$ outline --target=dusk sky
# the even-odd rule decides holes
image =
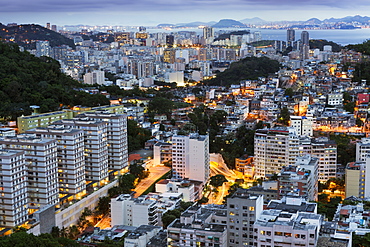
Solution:
[[[189,0],[185,1],[175,0],[159,0],[155,1],[143,0],[12,0],[8,1],[2,0],[0,11],[0,22],[5,24],[14,22],[19,23],[34,23],[43,25],[47,22],[58,25],[84,24],[89,25],[156,25],[162,23],[187,23],[195,21],[217,21],[221,19],[232,19],[239,20],[247,18],[259,17],[267,21],[294,20],[305,20],[315,17],[321,20],[332,17],[339,18],[351,15],[369,15],[370,4],[369,0],[273,0]]]

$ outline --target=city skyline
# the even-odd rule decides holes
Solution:
[[[175,1],[163,0],[154,2],[146,0],[130,1],[108,0],[110,1],[85,1],[87,0],[74,1],[68,0],[56,3],[51,1],[33,0],[25,2],[21,0],[16,0],[3,3],[0,12],[1,17],[0,22],[5,24],[14,22],[19,23],[32,23],[44,25],[48,22],[58,25],[71,25],[75,24],[94,25],[156,25],[162,23],[187,23],[195,21],[201,21],[206,22],[213,21],[217,21],[221,19],[230,19],[241,20],[247,18],[258,17],[267,21],[303,21],[312,18],[324,19],[333,17],[338,18],[353,15],[368,15],[366,7],[370,7],[370,2],[363,0],[355,0],[350,2],[342,0],[337,1],[333,0],[324,1],[312,0],[298,3],[292,0],[282,0],[278,1],[268,0],[256,1],[258,0],[234,0],[225,2],[217,0],[211,0],[197,1],[193,0],[187,1]]]

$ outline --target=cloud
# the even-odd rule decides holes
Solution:
[[[281,9],[285,8],[292,9],[303,9],[307,6],[319,6],[337,8],[366,6],[370,5],[369,1],[365,0],[356,0],[352,1],[342,0],[308,0],[304,1],[300,0],[230,0],[226,1],[216,0],[157,0],[155,1],[147,0],[66,0],[62,1],[58,0],[11,0],[1,4],[0,12],[58,12],[62,11],[77,12],[104,11],[137,11],[141,10],[166,11],[185,11],[200,8],[204,8],[204,10],[229,9],[246,9],[255,8],[259,10],[264,9]]]

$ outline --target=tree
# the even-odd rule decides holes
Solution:
[[[223,185],[223,183],[228,182],[228,181],[224,175],[220,174],[213,176],[210,178],[210,185],[215,186],[213,187],[218,187]]]
[[[290,100],[294,95],[294,92],[292,88],[287,88],[286,90],[285,88],[284,96],[288,96]]]
[[[149,173],[150,172],[144,170],[146,169],[140,164],[136,163],[129,165],[129,170],[130,174],[134,175],[137,178],[142,179],[148,177]]]
[[[139,127],[137,122],[133,120],[128,120],[127,123],[127,127],[128,147],[128,151],[131,152],[140,149],[144,147],[145,142],[151,138],[151,133],[149,130],[142,128]]]
[[[162,220],[163,228],[166,229],[168,225],[172,223],[173,221],[177,219],[177,217],[176,216],[171,214],[167,214],[167,212],[162,216]]]
[[[103,196],[105,197],[100,197],[97,205],[95,209],[100,215],[105,215],[109,213],[110,207],[110,203],[111,201],[109,197],[107,196]]]
[[[281,123],[286,126],[289,126],[290,117],[290,113],[287,107],[283,107],[281,110],[280,114],[278,116],[278,120],[277,122]]]
[[[167,116],[167,119],[171,119],[172,110],[174,109],[174,103],[169,99],[161,97],[155,97],[149,102],[148,111],[149,116],[154,117],[155,114],[161,115],[163,114]]]

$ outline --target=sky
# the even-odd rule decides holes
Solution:
[[[267,21],[290,21],[307,20],[314,17],[321,20],[332,17],[337,18],[356,15],[370,15],[370,0],[249,0],[157,0],[153,1],[147,0],[0,0],[0,22],[4,24],[11,23],[25,24],[33,23],[45,26],[47,22],[60,26],[67,25],[89,25],[152,26],[162,23],[188,23],[196,21],[208,22],[223,19],[241,20],[247,18],[258,17]]]

